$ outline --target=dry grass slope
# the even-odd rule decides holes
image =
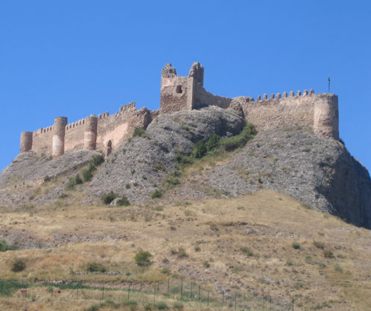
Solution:
[[[249,297],[250,306],[254,306],[255,302],[266,297],[273,301],[288,303],[295,300],[295,310],[368,310],[371,303],[371,232],[349,225],[334,217],[304,207],[292,198],[270,191],[262,191],[255,194],[233,199],[216,199],[167,205],[156,203],[150,206],[113,208],[94,206],[56,206],[0,212],[0,234],[12,242],[19,242],[21,248],[0,253],[0,280],[15,280],[41,285],[29,287],[26,298],[20,289],[9,296],[0,296],[0,310],[90,310],[144,310],[145,302],[153,299],[151,294],[136,297],[134,291],[131,297],[137,304],[124,303],[125,292],[117,293],[112,289],[127,288],[128,284],[139,284],[150,289],[157,282],[165,282],[170,278],[173,283],[178,283],[179,279],[199,285],[213,296],[218,297],[224,292],[227,297],[239,293]],[[180,305],[170,295],[158,297],[168,308],[190,310],[215,310],[222,306],[209,307],[204,303],[185,302]],[[81,281],[97,290],[86,288],[79,291],[69,288],[56,290],[57,286],[41,286],[43,282],[62,281]],[[138,267],[133,259],[138,250],[149,251],[153,256],[150,267]],[[23,271],[14,272],[10,269],[15,259],[22,259],[27,266]],[[103,266],[104,271],[93,273],[86,268],[93,263]],[[152,305],[146,309],[161,310],[161,305]],[[102,287],[106,288],[104,301],[102,297]],[[107,302],[99,305],[108,299],[114,300],[116,304]],[[262,306],[255,310],[264,310]]]

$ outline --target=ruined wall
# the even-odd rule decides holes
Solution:
[[[98,118],[93,116],[68,124],[65,117],[56,117],[54,125],[32,132],[25,132],[21,133],[20,152],[34,151],[39,154],[58,156],[66,152],[83,149],[96,150],[108,153],[116,148],[132,135],[136,127],[146,128],[153,118],[157,117],[159,113],[169,113],[184,110],[191,110],[214,105],[223,108],[233,107],[237,109],[242,109],[248,121],[255,125],[258,130],[299,126],[311,130],[318,135],[326,137],[339,138],[339,122],[338,97],[332,94],[321,94],[317,95],[312,91],[299,92],[295,94],[293,92],[280,94],[259,96],[256,100],[250,97],[244,97],[228,98],[214,95],[204,89],[204,67],[196,61],[191,67],[188,76],[177,76],[176,70],[170,63],[162,69],[161,82],[160,111],[151,112],[146,109],[137,110],[133,103],[121,107],[119,112],[113,115],[106,113],[101,114]]]
[[[144,108],[139,110],[136,109],[135,104],[130,104],[121,107],[120,111],[114,115],[110,115],[106,112],[98,117],[97,132],[96,149],[107,153],[108,149],[114,150],[132,136],[135,128],[146,128],[152,120],[151,114],[149,110]]]
[[[119,112],[111,116],[107,113],[100,114],[99,118],[92,116],[65,125],[67,118],[56,118],[57,123],[49,127],[40,129],[32,133],[26,132],[22,133],[20,147],[22,153],[31,150],[39,154],[58,156],[66,152],[85,149],[101,151],[105,153],[109,142],[111,150],[113,150],[127,139],[131,137],[136,127],[146,128],[152,119],[150,111],[146,109],[137,110],[134,103],[122,106]]]
[[[194,78],[171,76],[173,77],[166,76],[162,76],[161,82],[160,103],[160,113],[166,113],[173,112],[183,110],[191,110],[193,103],[193,96]]]
[[[292,91],[288,94],[286,93],[274,95],[270,97],[266,95],[259,97],[255,100],[248,97],[237,97],[232,100],[231,105],[238,103],[242,106],[246,119],[257,127],[258,130],[265,130],[274,128],[297,127],[305,128],[312,131],[321,136],[330,137],[337,139],[339,138],[338,116],[338,103],[337,96],[330,94],[316,94],[312,91],[297,92],[295,95]]]
[[[205,90],[203,86],[199,84],[195,84],[194,89],[194,96],[192,106],[193,109],[197,109],[208,106],[217,106],[223,108],[227,108],[230,104],[232,100],[233,99],[220,96],[213,95],[213,94]]]

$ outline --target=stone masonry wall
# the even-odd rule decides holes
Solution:
[[[316,95],[313,91],[293,92],[280,94],[259,96],[256,100],[250,97],[240,97],[230,98],[214,95],[204,89],[204,67],[196,61],[191,67],[188,76],[177,76],[176,69],[169,63],[162,69],[160,99],[160,111],[152,112],[146,109],[137,110],[134,103],[122,106],[119,112],[113,115],[104,112],[97,118],[93,116],[68,124],[63,129],[57,121],[65,118],[56,118],[56,123],[52,126],[40,129],[32,133],[24,131],[21,136],[21,153],[31,150],[39,154],[52,155],[52,145],[60,150],[53,155],[57,156],[71,150],[78,150],[86,148],[93,149],[108,153],[116,148],[132,135],[136,127],[146,128],[152,119],[163,113],[169,113],[184,110],[200,109],[209,106],[217,106],[222,108],[235,107],[240,107],[243,111],[247,120],[256,126],[258,130],[262,130],[275,128],[280,129],[288,126],[306,128],[321,136],[339,139],[339,122],[338,99],[336,95],[330,94],[322,94]]]
[[[112,149],[113,150],[127,139],[131,137],[136,127],[146,128],[152,119],[150,111],[146,109],[137,110],[134,104],[129,104],[121,107],[119,112],[113,115],[106,113],[101,114],[98,119],[97,133],[96,150],[106,152],[108,143],[109,142]],[[64,151],[66,152],[84,149],[84,135],[87,128],[87,119],[82,119],[75,122],[67,124],[65,128],[65,140]],[[32,133],[33,142],[32,143],[32,151],[39,154],[52,155],[52,146],[53,130],[54,126],[40,129]]]
[[[314,94],[314,91],[309,92],[305,91],[296,93],[290,92],[290,94],[285,93],[276,95],[269,98],[266,96],[260,97],[256,100],[246,97],[238,97],[233,99],[231,104],[239,103],[243,109],[246,119],[257,127],[258,130],[265,130],[274,128],[299,127],[310,130],[321,136],[330,137],[337,139],[339,138],[338,113],[338,100],[336,95],[330,94]]]

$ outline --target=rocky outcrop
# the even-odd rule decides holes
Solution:
[[[0,206],[6,207],[49,203],[64,195],[64,184],[68,176],[75,174],[83,166],[91,160],[94,155],[100,154],[94,151],[85,151],[71,152],[54,159],[48,156],[40,156],[33,152],[29,152],[21,153],[0,175]],[[53,182],[54,186],[44,193],[39,193],[41,186]],[[63,177],[59,181],[55,180],[59,177]]]
[[[215,194],[227,196],[236,196],[257,191],[266,188],[291,195],[310,207],[336,215],[347,221],[360,226],[371,228],[371,181],[367,170],[351,156],[343,144],[336,140],[329,138],[321,138],[308,131],[298,128],[288,128],[281,131],[270,130],[259,132],[257,136],[228,160],[214,167],[201,171],[169,195],[175,197],[190,199],[198,199]]]
[[[212,107],[201,110],[183,111],[168,114],[162,114],[150,124],[142,137],[135,137],[118,152],[112,155],[99,170],[89,186],[88,192],[89,196],[99,196],[105,193],[112,191],[119,195],[125,195],[131,203],[141,203],[150,199],[153,192],[160,187],[167,177],[175,168],[177,164],[176,158],[180,154],[190,154],[195,143],[215,133],[221,136],[234,135],[240,132],[244,125],[245,121],[242,114],[232,109],[225,110],[217,107]]]

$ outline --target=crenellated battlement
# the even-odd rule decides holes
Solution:
[[[315,94],[314,90],[293,91],[261,95],[255,98],[247,96],[243,96],[231,98],[215,95],[207,91],[204,87],[204,67],[198,62],[194,62],[191,67],[187,76],[179,76],[175,68],[170,64],[165,65],[161,73],[160,110],[151,112],[145,108],[138,110],[134,102],[121,106],[116,114],[102,113],[98,116],[91,116],[69,123],[65,117],[56,118],[54,124],[48,127],[39,129],[33,132],[22,132],[20,148],[21,152],[33,151],[37,153],[59,156],[66,152],[82,149],[97,150],[108,153],[115,149],[131,136],[137,127],[146,128],[150,122],[160,114],[184,110],[201,109],[205,107],[212,106],[242,110],[247,120],[255,125],[258,130],[275,129],[296,126],[306,128],[323,137],[339,138],[338,97],[332,94]]]
[[[137,110],[135,103],[133,102],[121,106],[118,112],[111,115],[107,112],[102,113],[98,117],[93,115],[67,124],[67,118],[56,118],[55,123],[48,127],[39,129],[33,132],[23,132],[21,136],[21,152],[33,151],[40,154],[53,155],[54,157],[62,155],[65,152],[82,149],[97,150],[107,152],[108,145],[111,152],[117,146],[130,136],[136,127],[145,127],[150,123],[151,115],[149,111],[145,109]],[[62,124],[58,123],[60,119],[63,120]]]
[[[252,101],[259,102],[274,102],[288,98],[295,98],[315,95],[315,93],[313,89],[310,90],[298,91],[296,93],[293,91],[286,92],[286,91],[282,93],[279,92],[275,94],[274,93],[268,96],[267,94],[262,94],[264,95],[258,96],[255,101],[255,99],[250,97],[251,102]]]

